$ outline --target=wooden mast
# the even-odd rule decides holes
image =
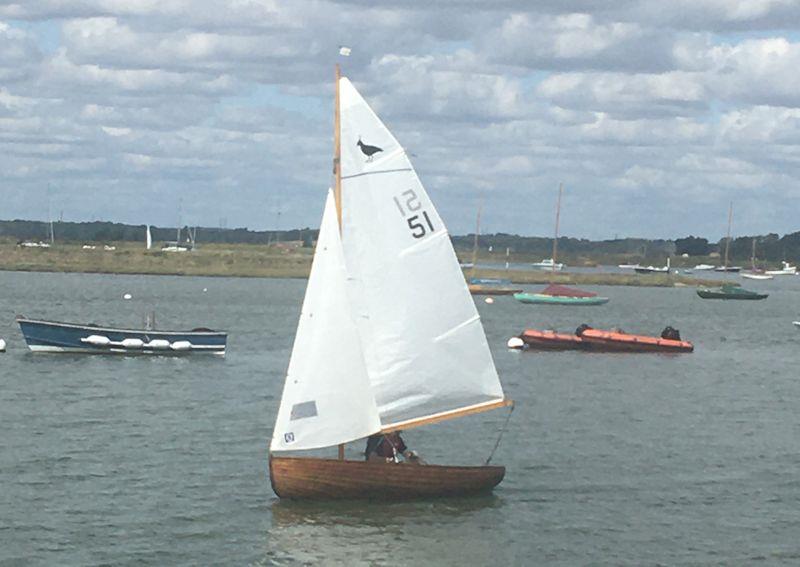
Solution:
[[[732,203],[731,201],[729,208],[728,223],[726,241],[725,251],[724,258],[724,267],[727,271],[728,264],[729,254],[729,248],[731,235],[732,213]]]
[[[340,84],[341,72],[338,62],[335,66],[335,101],[334,124],[334,149],[333,172],[335,177],[334,192],[336,210],[340,233],[342,228],[342,204],[341,181],[341,137],[340,114]]]
[[[342,199],[341,176],[341,136],[340,113],[340,84],[341,72],[338,62],[335,66],[335,100],[334,123],[334,151],[333,170],[335,178],[334,187],[334,194],[339,230],[341,236],[342,228]],[[338,444],[338,460],[344,460],[344,444]]]
[[[563,183],[559,183],[559,191],[557,201],[557,205],[555,227],[555,232],[553,246],[552,259],[552,263],[553,261],[551,272],[554,274],[556,270],[557,254],[557,250],[560,216],[560,207],[563,188]],[[552,276],[551,278],[551,284],[552,282]]]

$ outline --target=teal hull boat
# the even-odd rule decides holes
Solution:
[[[697,295],[704,299],[742,300],[759,300],[767,298],[769,294],[764,294],[746,290],[736,286],[728,285],[714,288],[701,288],[697,289]]]
[[[608,302],[609,298],[597,296],[585,297],[560,296],[537,293],[527,293],[523,292],[514,294],[514,298],[523,303],[536,304],[567,305],[579,305],[583,306],[596,305],[601,305]]]

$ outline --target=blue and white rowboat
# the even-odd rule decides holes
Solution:
[[[227,333],[208,329],[197,329],[189,331],[136,330],[30,319],[17,315],[17,321],[28,346],[32,352],[111,354],[181,355],[188,354],[205,353],[225,356]]]

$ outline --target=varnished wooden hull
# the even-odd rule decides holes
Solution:
[[[271,455],[269,460],[270,476],[273,490],[281,498],[304,500],[359,499],[376,500],[404,500],[467,495],[490,491],[501,482],[505,474],[505,466],[459,466],[417,465],[315,458],[277,457]]]

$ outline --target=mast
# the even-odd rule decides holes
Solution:
[[[342,229],[342,202],[341,179],[341,135],[340,112],[340,82],[341,72],[338,62],[335,66],[335,98],[334,121],[334,150],[333,169],[335,178],[334,187],[334,196],[338,227],[341,235]],[[340,443],[338,446],[337,456],[338,460],[344,460],[344,444]]]
[[[474,239],[472,258],[472,262],[471,275],[474,279],[476,269],[477,261],[477,256],[479,243],[480,227],[480,223],[482,208],[482,200],[478,208],[476,223],[476,229]]]
[[[556,270],[557,254],[557,243],[559,229],[560,213],[560,207],[563,188],[563,183],[560,183],[559,187],[559,191],[557,201],[557,205],[555,227],[555,233],[553,245],[552,262],[553,260],[552,268],[551,272],[554,273]]]
[[[724,266],[727,270],[728,265],[729,253],[730,240],[731,236],[732,212],[732,201],[729,207],[728,224],[726,240],[725,252],[724,257]]]
[[[755,257],[756,243],[756,238],[753,238],[752,242],[751,263],[751,267],[754,272],[756,269]]]
[[[334,151],[333,170],[335,178],[334,191],[334,195],[337,214],[337,217],[340,233],[342,228],[342,204],[341,181],[341,137],[340,114],[340,83],[341,73],[339,64],[335,64],[335,101],[334,124]]]

